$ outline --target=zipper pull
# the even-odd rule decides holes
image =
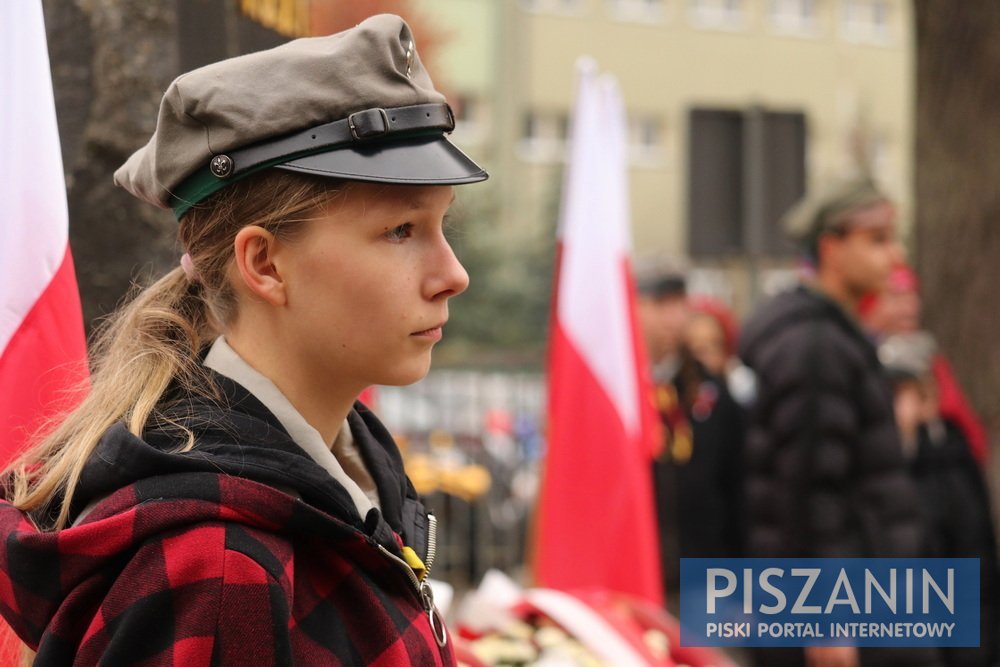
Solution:
[[[414,550],[408,546],[403,546],[401,550],[404,559],[409,566],[420,581],[422,581],[426,578],[429,568],[420,559]]]
[[[437,644],[442,648],[446,646],[448,639],[446,627],[438,611],[434,605],[433,592],[430,585],[426,580],[420,580],[409,562],[393,554],[381,544],[374,543],[374,546],[388,558],[402,566],[413,586],[429,619],[431,630]],[[410,549],[413,556],[419,563],[419,557]],[[404,547],[404,553],[408,548]]]
[[[446,646],[448,641],[447,629],[439,613],[434,604],[433,593],[432,589],[427,580],[421,581],[419,592],[424,608],[428,615],[430,626],[436,642],[442,648]]]
[[[413,549],[407,546],[402,548],[402,552],[405,560],[419,581],[418,590],[424,608],[427,613],[434,638],[440,647],[444,647],[447,643],[447,633],[445,625],[439,613],[434,604],[433,591],[427,579],[427,573],[430,569],[419,558]]]

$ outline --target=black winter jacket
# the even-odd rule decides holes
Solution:
[[[902,557],[923,555],[924,540],[915,485],[907,469],[895,424],[891,391],[872,343],[841,307],[819,292],[801,286],[766,303],[747,323],[740,345],[740,357],[757,374],[759,396],[751,419],[746,452],[749,514],[748,555],[764,557]]]
[[[801,286],[775,298],[750,317],[740,341],[740,357],[757,374],[758,394],[747,436],[746,451],[748,516],[747,555],[754,557],[925,557],[925,537],[915,484],[907,468],[895,424],[891,390],[873,346],[855,322],[839,305],[817,291]],[[938,650],[911,648],[862,648],[859,654],[862,666],[911,667],[942,664]],[[803,649],[761,649],[755,652],[756,664],[763,667],[803,666]]]
[[[954,422],[942,421],[938,431],[923,425],[919,430],[916,456],[911,465],[919,491],[929,531],[930,554],[934,557],[951,558],[978,558],[980,563],[980,646],[971,648],[949,648],[944,650],[949,667],[983,667],[996,665],[998,650],[998,626],[1000,619],[1000,573],[988,491],[979,466],[973,458],[961,429]]]
[[[677,405],[683,412],[693,446],[686,457],[672,456],[670,418],[662,413],[666,442],[663,452],[653,465],[663,578],[668,601],[676,598],[679,587],[680,558],[733,558],[742,556],[744,518],[743,514],[742,457],[744,426],[741,409],[728,392],[723,381],[696,365],[687,381],[698,383],[693,406]],[[684,378],[678,376],[673,380],[674,396],[684,397],[686,393]]]

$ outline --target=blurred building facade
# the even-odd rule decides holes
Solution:
[[[710,292],[744,308],[758,291],[771,291],[788,279],[791,253],[778,228],[779,215],[807,188],[867,164],[900,204],[905,231],[911,205],[914,46],[910,0],[483,0],[413,0],[416,7],[446,34],[435,74],[455,100],[460,122],[453,139],[490,167],[496,214],[511,243],[532,243],[533,234],[552,232],[557,207],[574,83],[574,61],[581,55],[593,56],[601,70],[617,76],[628,109],[633,225],[636,253],[664,252],[691,259],[695,289]]]
[[[71,231],[88,321],[112,309],[138,270],[134,257],[149,259],[156,274],[175,262],[174,224],[168,215],[140,206],[105,177],[148,137],[161,91],[180,72],[229,56],[269,47],[294,37],[336,31],[379,11],[399,11],[411,21],[435,79],[447,91],[460,120],[453,139],[485,164],[494,177],[467,197],[477,217],[497,220],[482,242],[513,254],[526,247],[548,250],[555,229],[577,57],[587,54],[618,79],[629,114],[631,202],[636,253],[663,252],[690,258],[695,268],[692,289],[715,294],[744,312],[757,292],[769,292],[790,278],[790,255],[776,224],[781,213],[806,187],[851,169],[863,153],[901,207],[905,229],[912,206],[914,63],[912,0],[368,0],[179,0],[163,4],[110,0],[83,4],[45,0],[71,208]],[[465,304],[520,302],[533,290],[535,303],[547,300],[546,269],[498,256],[490,272],[477,265],[478,285],[465,295]],[[482,315],[543,338],[543,318],[491,312]],[[117,250],[108,258],[106,238],[116,238]],[[155,243],[149,242],[148,226],[157,231]]]

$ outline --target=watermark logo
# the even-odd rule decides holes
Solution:
[[[979,646],[980,621],[979,560],[971,558],[947,559],[723,559],[681,558],[680,615],[682,646],[804,647],[813,645],[892,646],[939,646],[964,647]]]

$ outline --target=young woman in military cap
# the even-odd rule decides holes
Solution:
[[[467,287],[468,277],[442,233],[455,185],[484,180],[487,174],[444,138],[454,125],[452,113],[420,63],[409,28],[400,18],[383,14],[335,36],[305,39],[195,70],[175,80],[164,95],[153,137],[115,173],[115,183],[153,205],[174,209],[184,252],[181,265],[143,291],[109,321],[95,344],[90,392],[84,403],[8,472],[7,502],[0,503],[0,611],[43,665],[317,665],[330,664],[437,665],[454,663],[451,643],[425,579],[435,553],[435,524],[404,474],[400,456],[386,429],[356,397],[369,384],[411,384],[424,376],[448,315],[448,301]]]

